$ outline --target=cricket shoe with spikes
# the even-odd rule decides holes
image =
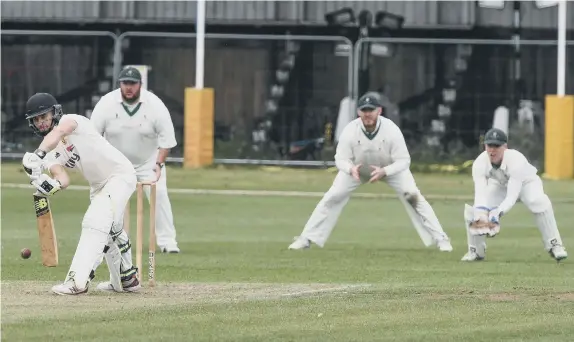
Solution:
[[[116,290],[111,282],[103,282],[98,284],[96,288],[97,290],[109,292],[137,292],[141,289],[141,285],[138,279],[136,274],[133,274],[130,278],[122,281],[122,289]]]
[[[559,245],[555,245],[549,250],[549,254],[558,262],[567,258],[567,253],[563,246]]]
[[[81,289],[77,288],[74,281],[70,280],[66,282],[65,283],[53,286],[51,289],[52,292],[59,295],[75,295],[84,294],[88,292],[88,287],[86,286],[85,288]]]
[[[468,252],[465,254],[461,260],[462,261],[481,261],[485,259],[484,252],[482,255],[477,252],[476,248],[472,247],[470,247]]]
[[[311,241],[304,237],[300,236],[294,238],[294,242],[287,248],[290,250],[297,250],[306,249],[310,248],[311,244]]]

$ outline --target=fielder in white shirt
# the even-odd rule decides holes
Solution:
[[[156,228],[157,244],[163,253],[180,253],[176,238],[176,232],[171,205],[167,190],[165,161],[171,148],[176,147],[174,128],[169,111],[162,101],[154,94],[141,87],[141,74],[135,67],[125,67],[119,75],[120,87],[102,97],[93,110],[91,119],[98,132],[103,135],[110,143],[124,154],[132,163],[136,171],[138,181],[155,181],[157,186],[156,201]],[[150,191],[149,187],[144,188],[149,201]]]
[[[485,133],[485,151],[480,154],[473,163],[472,174],[475,190],[474,207],[466,205],[464,213],[468,244],[468,252],[463,256],[462,261],[476,261],[485,259],[486,243],[486,238],[494,236],[500,231],[500,218],[511,210],[519,199],[534,214],[543,242],[545,250],[557,261],[567,258],[567,253],[564,249],[555,218],[551,201],[544,191],[542,182],[535,167],[531,165],[523,154],[516,150],[507,148],[507,135],[501,130],[494,128]],[[475,229],[470,227],[472,223],[489,222],[493,224],[492,229]]]
[[[290,245],[288,249],[302,249],[310,247],[311,242],[323,248],[352,192],[365,182],[373,183],[383,180],[394,189],[404,205],[416,229],[426,246],[436,245],[441,251],[451,252],[452,248],[448,237],[441,226],[432,208],[420,192],[410,171],[410,156],[402,133],[398,126],[390,120],[381,116],[382,108],[377,99],[368,95],[362,97],[358,103],[358,118],[349,123],[343,130],[338,143],[335,157],[336,165],[339,171],[331,187],[316,207],[299,237]]]
[[[130,162],[123,154],[108,143],[94,128],[89,119],[80,115],[72,114],[63,115],[61,106],[51,94],[39,93],[31,97],[26,104],[26,118],[34,132],[44,139],[34,153],[26,153],[23,159],[23,166],[39,196],[50,196],[67,187],[70,182],[66,169],[79,171],[90,184],[90,204],[83,218],[81,236],[68,273],[63,284],[52,287],[54,293],[64,295],[74,295],[86,293],[97,268],[105,257],[110,273],[110,281],[98,284],[97,289],[106,291],[127,292],[135,292],[141,288],[137,275],[137,270],[132,263],[130,243],[127,233],[116,223],[121,221],[125,207],[136,187],[136,177],[134,168]],[[52,177],[43,172],[48,170]]]

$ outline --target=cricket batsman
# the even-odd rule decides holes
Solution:
[[[104,139],[94,128],[89,119],[80,115],[72,114],[63,115],[62,107],[51,94],[37,93],[27,100],[25,117],[33,131],[44,139],[33,153],[26,153],[22,161],[24,169],[30,178],[39,195],[51,196],[66,188],[71,183],[66,169],[79,171],[90,184],[90,204],[83,218],[80,239],[69,270],[63,284],[51,287],[54,293],[62,295],[76,295],[86,293],[90,282],[94,277],[96,269],[105,257],[110,273],[110,282],[100,283],[97,288],[101,290],[121,292],[135,292],[141,288],[137,275],[137,269],[132,265],[131,246],[127,233],[116,223],[121,222],[125,208],[136,187],[137,182],[134,168],[128,159]],[[52,177],[43,172],[48,170]]]
[[[405,207],[416,229],[426,246],[436,245],[440,251],[451,252],[452,248],[448,236],[443,230],[432,208],[420,192],[410,171],[410,156],[402,133],[398,126],[390,120],[381,116],[382,106],[375,97],[366,95],[358,100],[358,118],[352,121],[343,129],[336,149],[335,162],[339,171],[331,187],[316,207],[299,237],[290,245],[289,249],[300,249],[309,248],[312,242],[323,248],[352,192],[363,183],[372,183],[384,181],[395,190]]]
[[[91,119],[97,131],[128,158],[135,168],[138,181],[151,181],[156,182],[156,230],[157,244],[163,253],[180,253],[176,238],[176,233],[170,200],[168,194],[166,181],[167,173],[165,162],[171,148],[177,146],[173,125],[169,111],[160,98],[142,87],[142,78],[140,72],[135,67],[126,67],[119,74],[120,87],[103,96],[96,105],[91,115]],[[149,187],[145,187],[146,195],[149,201],[150,191]]]
[[[485,259],[486,245],[486,238],[496,236],[500,230],[500,220],[502,216],[510,211],[518,200],[524,203],[529,210],[534,214],[542,239],[545,250],[557,261],[567,259],[567,253],[562,242],[555,218],[551,201],[544,191],[542,181],[537,174],[537,169],[531,165],[522,153],[514,149],[509,149],[507,144],[508,140],[507,136],[501,129],[493,128],[486,133],[484,138],[485,150],[475,159],[472,169],[472,175],[475,189],[474,206],[465,205],[464,215],[468,245],[468,252],[463,256],[462,261],[477,261]]]

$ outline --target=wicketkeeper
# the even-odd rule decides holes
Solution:
[[[484,259],[486,250],[486,238],[496,236],[500,231],[500,220],[502,216],[510,211],[519,198],[534,215],[538,228],[541,234],[545,250],[557,261],[567,258],[567,253],[563,246],[550,199],[544,192],[542,180],[537,174],[537,169],[529,163],[525,156],[517,150],[507,148],[507,136],[502,130],[494,128],[485,133],[485,151],[480,154],[473,163],[472,173],[475,189],[474,208],[466,204],[464,212],[465,225],[467,230],[468,252],[463,256],[462,261],[475,261]]]

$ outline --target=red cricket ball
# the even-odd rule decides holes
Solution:
[[[21,257],[24,259],[28,259],[31,255],[31,250],[27,248],[25,248],[21,250]]]

